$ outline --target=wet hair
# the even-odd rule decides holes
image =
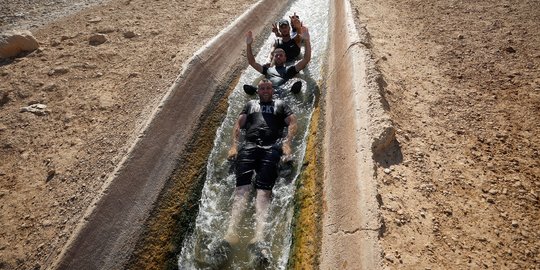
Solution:
[[[285,51],[281,48],[276,48],[272,53],[273,56],[276,52],[280,51],[284,53],[285,55]]]
[[[264,83],[268,83],[272,84],[273,83],[269,80],[267,79],[263,79],[257,84],[259,85]]]

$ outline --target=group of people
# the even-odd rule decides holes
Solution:
[[[296,13],[287,20],[281,20],[271,27],[276,36],[276,40],[273,46],[269,63],[261,64],[256,62],[252,49],[253,38],[251,30],[245,36],[248,63],[256,70],[264,75],[266,79],[261,80],[256,87],[244,84],[244,91],[249,94],[258,93],[258,100],[251,100],[244,106],[233,127],[232,144],[228,154],[228,160],[235,160],[236,185],[229,224],[223,240],[218,244],[223,259],[226,260],[231,248],[239,242],[238,226],[247,207],[252,188],[255,187],[255,229],[254,236],[249,245],[250,252],[254,255],[259,264],[267,265],[271,259],[271,255],[268,245],[264,242],[265,228],[269,207],[272,197],[272,190],[278,177],[279,162],[288,162],[292,160],[292,154],[291,143],[297,130],[297,119],[294,113],[286,102],[273,96],[277,88],[283,91],[282,86],[307,66],[311,59],[311,48],[309,31],[301,22]],[[298,93],[302,86],[301,81],[296,81],[289,90],[294,93]],[[305,48],[303,57],[298,59],[302,43]],[[244,140],[240,142],[241,129],[245,131]],[[255,177],[252,183],[254,173]]]

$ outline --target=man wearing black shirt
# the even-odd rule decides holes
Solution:
[[[291,24],[285,18],[281,20],[276,24],[272,24],[272,31],[276,36],[274,43],[271,50],[271,55],[270,63],[272,60],[273,53],[276,48],[280,48],[284,50],[288,61],[292,61],[296,60],[299,55],[301,51],[300,47],[302,42],[302,32],[308,28],[302,26],[300,21],[296,13],[292,16],[290,16]],[[291,26],[292,24],[293,30],[293,35],[291,35]]]
[[[303,30],[303,36],[305,48],[304,56],[296,65],[286,66],[287,58],[283,49],[278,48],[273,51],[273,61],[275,65],[271,67],[261,65],[260,63],[257,63],[253,54],[251,46],[253,42],[252,32],[248,31],[246,34],[246,45],[247,51],[246,53],[248,62],[254,69],[263,74],[266,78],[272,82],[274,89],[276,89],[293,77],[308,65],[311,59],[311,48],[309,30],[308,32],[307,28]],[[255,87],[248,85],[244,85],[244,91],[249,94],[253,94],[255,91]],[[301,83],[295,85],[290,89],[294,93],[301,91]]]
[[[266,222],[273,187],[278,176],[278,165],[281,158],[286,161],[291,159],[291,141],[296,132],[297,124],[296,118],[289,106],[283,100],[274,100],[272,83],[264,78],[258,85],[259,100],[249,101],[242,110],[233,129],[233,142],[228,154],[228,159],[236,159],[236,186],[232,211],[229,226],[224,239],[229,244],[234,244],[238,242],[237,226],[246,208],[250,192],[253,173],[257,173],[253,184],[256,190],[255,216],[256,224],[254,237],[251,242],[251,248],[255,249],[255,253],[268,261],[270,254],[268,249],[264,247],[264,226]],[[239,149],[239,141],[241,128],[245,130],[244,141]],[[287,132],[284,131],[287,126]]]

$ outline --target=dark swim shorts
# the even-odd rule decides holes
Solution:
[[[239,152],[236,162],[236,187],[251,184],[253,173],[256,172],[255,183],[255,189],[272,190],[278,175],[278,166],[282,152],[279,147],[264,147],[253,145],[245,145]]]

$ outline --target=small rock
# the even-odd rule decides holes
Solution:
[[[452,216],[453,215],[453,211],[450,209],[445,209],[443,212],[444,214],[448,216]]]
[[[102,34],[95,34],[89,38],[89,44],[93,46],[96,46],[104,43],[108,40],[107,39],[106,35]]]
[[[30,31],[26,30],[12,30],[0,34],[0,59],[12,57],[16,56],[22,52],[31,52],[39,48],[39,45],[37,41]]]
[[[512,221],[511,225],[515,228],[519,226],[519,224],[516,220],[512,220]]]
[[[96,30],[97,33],[101,34],[105,34],[112,33],[116,31],[116,29],[110,26],[106,26]]]
[[[0,106],[1,106],[9,102],[11,99],[9,95],[9,93],[1,91],[0,92]]]
[[[60,75],[65,74],[69,72],[69,69],[65,67],[58,67],[51,69],[48,73],[49,76],[58,75]]]
[[[389,174],[391,173],[391,169],[387,168],[385,168],[384,171],[384,173]]]
[[[56,174],[56,171],[54,169],[50,169],[47,173],[47,177],[46,181],[48,182],[52,180]]]
[[[102,18],[100,17],[95,17],[88,20],[89,23],[94,23],[101,22],[102,20]]]
[[[56,84],[52,83],[53,84],[48,84],[43,87],[42,90],[46,92],[50,92],[54,91],[58,88]]]
[[[136,36],[136,34],[132,31],[127,31],[123,33],[124,38],[132,38]]]
[[[510,46],[504,49],[504,50],[509,53],[516,53],[516,50],[512,47]]]
[[[50,41],[50,46],[52,47],[56,47],[60,45],[61,44],[58,40],[54,39]]]
[[[26,107],[22,107],[20,111],[21,112],[28,112],[41,116],[46,115],[50,112],[47,110],[46,111],[47,106],[43,104],[33,104]]]
[[[389,254],[385,256],[385,259],[392,263],[395,261],[395,257],[391,254]]]

